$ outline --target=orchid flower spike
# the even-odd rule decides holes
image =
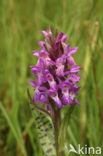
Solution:
[[[50,28],[46,28],[48,29],[45,31],[41,31],[42,35],[45,37],[45,40],[38,43],[40,45],[41,49],[40,51],[34,50],[33,51],[33,55],[38,57],[38,60],[36,66],[30,66],[31,70],[36,78],[38,80],[34,81],[30,82],[30,83],[35,89],[33,100],[36,103],[44,104],[45,105],[50,109],[50,102],[49,98],[51,98],[54,102],[56,107],[60,109],[66,105],[72,106],[73,102],[77,103],[75,104],[80,104],[78,100],[77,101],[78,90],[81,88],[77,86],[77,84],[80,80],[80,76],[77,75],[80,73],[81,67],[77,66],[73,56],[77,51],[78,49],[77,47],[73,48],[70,47],[70,45],[65,43],[67,39],[67,34],[64,34],[61,32],[55,35],[54,36]]]

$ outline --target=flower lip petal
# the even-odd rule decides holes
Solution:
[[[40,92],[47,92],[47,88],[43,86],[40,86],[39,89]]]
[[[44,37],[46,38],[48,34],[46,31],[42,30],[41,32]]]
[[[52,81],[53,79],[53,77],[48,70],[45,70],[45,72],[47,80]]]
[[[76,65],[76,64],[72,56],[69,56],[67,59],[67,61],[68,65],[72,66],[75,65]]]
[[[34,87],[37,87],[38,85],[38,83],[34,80],[33,80],[30,82],[28,83]]]
[[[62,106],[62,104],[58,96],[58,94],[56,90],[49,90],[49,95],[55,102],[58,108],[61,108]]]
[[[30,66],[31,70],[31,71],[35,72],[39,72],[38,73],[41,71],[40,67],[36,66]]]
[[[74,65],[74,66],[70,68],[70,72],[77,72],[81,70],[83,68],[76,65]]]
[[[34,52],[33,55],[39,57],[39,53],[41,52],[34,50],[32,51]]]
[[[39,45],[40,45],[43,50],[45,43],[43,41],[39,41],[38,44]]]
[[[75,100],[75,104],[81,105],[79,101],[76,99]]]
[[[55,90],[49,90],[49,93],[51,97],[56,97],[57,93]]]
[[[45,51],[43,50],[41,51],[40,52],[40,57],[45,57],[43,58],[48,57],[49,54]]]
[[[62,42],[66,42],[66,41],[68,38],[66,33],[65,36],[64,34],[61,40]]]
[[[80,76],[79,76],[76,74],[71,74],[70,77],[69,76],[66,80],[68,83],[68,81],[74,83],[76,83],[80,81]]]
[[[41,104],[49,104],[49,103],[48,99],[47,94],[44,93],[39,91],[40,90],[36,89],[35,94],[33,98],[33,102],[34,101]]]
[[[71,48],[69,52],[68,50],[68,55],[70,56],[76,53],[78,49],[78,47],[74,47],[76,48]]]
[[[62,42],[62,46],[65,54],[69,53],[67,52],[70,51],[70,45],[68,44],[64,44],[66,43]]]
[[[83,68],[76,65],[74,65],[74,66],[69,69],[69,70],[64,72],[64,75],[66,75],[74,73],[77,73]]]

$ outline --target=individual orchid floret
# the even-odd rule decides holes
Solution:
[[[50,28],[48,26],[47,31],[43,31],[45,30],[41,31],[41,32],[44,37],[48,40],[54,39],[53,38],[53,36]]]
[[[61,85],[62,95],[63,105],[70,104],[69,95],[69,84],[64,83]]]
[[[55,90],[51,89],[50,91],[49,89],[49,94],[50,96],[55,102],[58,108],[62,108],[63,107],[60,99],[59,99],[57,90]]]
[[[64,76],[64,75],[65,61],[66,61],[65,58],[61,57],[57,59],[56,62],[56,68],[57,66],[56,72],[57,76]]]
[[[53,77],[53,75],[48,71],[50,70],[46,70],[45,74],[46,72],[46,78],[49,84],[50,88],[51,88],[54,89],[52,88],[56,89],[56,85],[57,85]]]
[[[39,59],[41,59],[44,63],[46,66],[50,66],[48,65],[53,64],[53,62],[50,58],[48,52],[44,50],[42,50],[39,52],[34,50],[33,52],[35,53],[32,55],[39,57]]]
[[[34,50],[33,49],[34,54],[33,55],[38,57],[38,60],[36,65],[34,66],[30,66],[33,73],[37,80],[29,83],[35,88],[35,92],[33,100],[38,103],[47,105],[51,107],[50,99],[52,99],[56,107],[60,109],[66,105],[71,105],[74,103],[79,104],[79,103],[76,97],[77,97],[80,87],[77,86],[77,84],[80,80],[80,76],[78,74],[80,73],[81,67],[77,66],[73,56],[77,51],[79,47],[71,48],[69,44],[66,44],[67,38],[67,34],[64,34],[61,32],[54,35],[53,34],[50,28],[46,28],[48,29],[45,31],[41,31],[42,35],[45,37],[44,41],[40,41],[38,44],[40,45],[41,49],[40,51]]]

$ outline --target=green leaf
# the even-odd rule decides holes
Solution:
[[[51,156],[55,156],[55,143],[54,134],[54,130],[53,125],[51,119],[47,116],[40,112],[35,109],[33,109],[32,113],[33,115],[35,124],[37,131],[40,142],[40,143],[45,154],[46,155]]]
[[[54,156],[56,155],[55,146],[54,131],[54,129],[52,121],[50,117],[50,115],[46,110],[41,107],[40,107],[32,101],[32,99],[30,95],[29,90],[27,90],[28,95],[30,102],[32,105],[31,104],[32,113],[34,120],[38,135],[39,140],[45,155],[46,156],[46,155],[49,156]]]

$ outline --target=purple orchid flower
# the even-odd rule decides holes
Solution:
[[[45,40],[38,43],[40,45],[41,49],[40,51],[33,50],[34,54],[33,55],[38,57],[38,61],[36,65],[37,66],[30,66],[31,70],[38,81],[33,81],[28,84],[30,84],[35,88],[35,92],[33,100],[38,103],[47,105],[49,106],[50,104],[49,97],[52,98],[52,99],[57,107],[60,108],[64,107],[66,105],[72,105],[75,100],[75,104],[79,104],[79,101],[75,98],[78,94],[80,87],[77,86],[77,84],[80,80],[80,76],[78,76],[79,73],[81,69],[81,67],[77,66],[73,56],[77,51],[79,47],[71,48],[70,45],[65,43],[67,39],[67,34],[64,35],[61,31],[59,34],[53,35],[50,28],[46,28],[48,29],[45,31],[41,31],[42,34],[45,38]]]

